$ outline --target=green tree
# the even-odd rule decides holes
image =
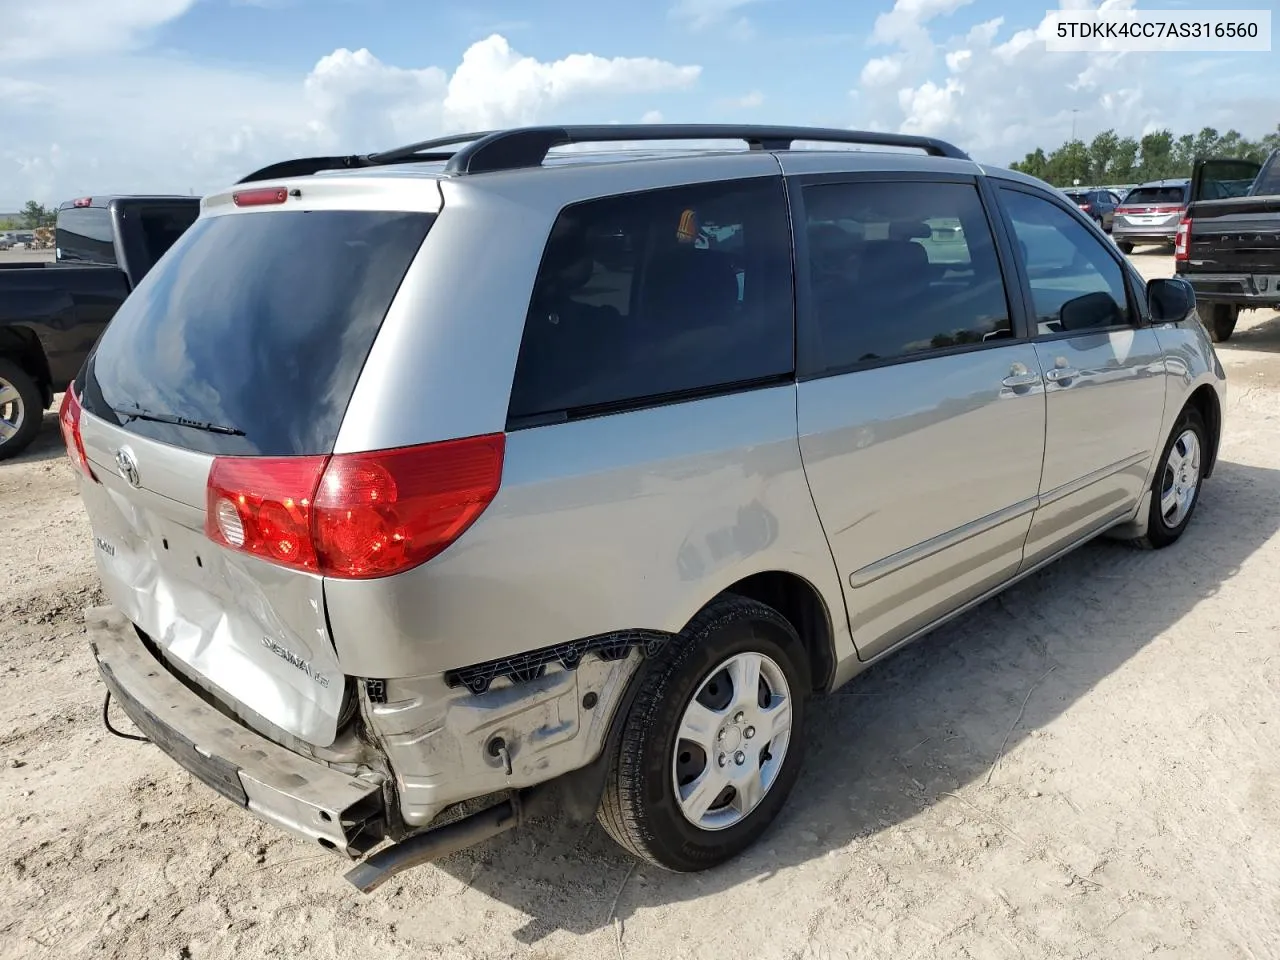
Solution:
[[[27,229],[33,229],[46,226],[53,226],[56,221],[56,211],[51,211],[35,201],[28,201],[21,212],[22,226]]]
[[[1088,148],[1083,141],[1077,139],[1064,144],[1049,155],[1047,169],[1049,182],[1059,185],[1068,186],[1079,180],[1081,185],[1087,185],[1093,180]]]
[[[1132,137],[1126,137],[1119,140],[1114,153],[1110,175],[1110,181],[1119,184],[1129,183],[1138,178],[1136,169],[1139,146],[1138,141]]]
[[[1045,180],[1048,162],[1045,154],[1042,148],[1037,148],[1036,150],[1026,155],[1023,161],[1016,161],[1010,164],[1011,169]]]
[[[1139,179],[1146,181],[1162,179],[1170,177],[1174,168],[1173,145],[1173,134],[1167,129],[1152,132],[1143,136],[1140,143]]]
[[[1092,178],[1100,182],[1109,182],[1115,179],[1115,174],[1114,170],[1120,141],[1116,133],[1112,128],[1098,133],[1091,142],[1088,149]]]

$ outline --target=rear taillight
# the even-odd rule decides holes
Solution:
[[[60,406],[59,417],[60,427],[67,454],[73,466],[88,479],[97,481],[88,462],[81,435],[80,424],[82,410],[73,383],[68,385]]]
[[[492,502],[500,486],[506,437],[496,434],[407,448],[327,457],[265,458],[219,458],[214,461],[207,487],[206,533],[213,541],[282,565],[344,579],[368,579],[399,573],[430,560],[456,541]]]
[[[310,533],[314,495],[326,464],[326,456],[278,458],[218,458],[214,460],[207,483],[206,534],[216,542],[279,564],[300,569],[316,570],[318,565]]]
[[[1079,205],[1081,210],[1085,212],[1090,212],[1093,206],[1089,203],[1084,203]]]
[[[1184,261],[1189,260],[1189,245],[1192,219],[1185,217],[1179,223],[1175,236],[1175,260]]]

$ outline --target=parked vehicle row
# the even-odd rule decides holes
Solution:
[[[199,213],[199,199],[187,197],[98,197],[62,203],[57,215],[55,261],[50,263],[0,263],[0,460],[17,455],[35,439],[45,409],[51,406],[54,394],[75,376],[107,324],[133,288]]]
[[[843,130],[650,125],[515,129],[439,139],[367,156],[286,160],[206,199],[200,216],[133,290],[65,394],[60,422],[90,520],[107,606],[88,613],[91,644],[108,694],[156,746],[232,802],[310,842],[356,859],[389,842],[348,876],[367,891],[398,870],[514,827],[552,781],[567,813],[593,816],[635,856],[675,871],[708,869],[748,847],[768,827],[799,779],[809,698],[839,688],[879,659],[1101,533],[1164,548],[1183,534],[1218,456],[1225,378],[1183,280],[1144,280],[1081,209],[1037,179],[979,165],[942,140]],[[547,156],[558,145],[641,139],[746,140],[752,151]],[[899,147],[912,152],[789,149],[795,140]]]

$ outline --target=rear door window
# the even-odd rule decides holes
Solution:
[[[114,233],[111,217],[108,210],[102,207],[82,207],[60,210],[57,217],[55,246],[57,259],[61,261],[115,265]]]
[[[790,376],[794,368],[790,231],[781,177],[648,191],[575,204],[562,211],[551,232],[534,286],[514,378],[508,414],[512,426],[566,419],[724,391]]]
[[[375,337],[406,272],[434,219],[430,214],[376,211],[276,211],[221,215],[196,221],[174,244],[169,255],[147,274],[113,319],[86,367],[82,401],[89,412],[156,440],[212,454],[251,455],[295,455],[331,453],[347,405]],[[216,430],[156,421],[147,417],[212,425]]]
[[[976,187],[972,184],[925,182],[860,182],[815,185],[804,188],[809,277],[815,332],[814,356],[806,358],[806,373],[836,373],[856,365],[892,360],[931,351],[1000,340],[1014,335],[993,234]]]

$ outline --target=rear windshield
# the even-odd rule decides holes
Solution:
[[[82,207],[61,209],[57,215],[55,243],[57,259],[61,261],[115,265],[117,261],[113,241],[114,233],[110,212],[104,207]]]
[[[281,456],[330,453],[360,371],[400,283],[434,219],[430,214],[370,211],[272,212],[222,215],[197,221],[134,291],[111,322],[84,370],[83,403],[87,411],[158,441],[212,454]],[[181,417],[187,424],[159,422]]]
[[[1127,195],[1124,201],[1125,205],[1140,205],[1179,204],[1184,203],[1187,188],[1183,186],[1166,186],[1164,187],[1142,187],[1136,188]]]

